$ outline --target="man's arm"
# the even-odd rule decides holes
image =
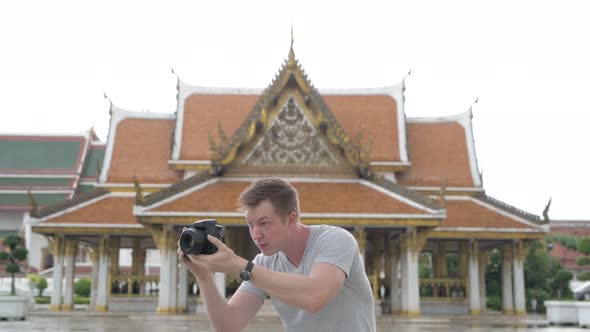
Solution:
[[[252,271],[252,279],[250,280],[255,286],[269,294],[270,296],[290,305],[312,312],[317,312],[336,296],[342,287],[346,276],[343,270],[330,263],[318,262],[313,264],[311,271],[308,276],[277,272],[255,265]],[[210,235],[207,239],[219,249],[214,255],[206,255],[192,256],[192,259],[202,265],[206,270],[236,274],[246,266],[247,260],[238,256],[220,241]]]
[[[312,266],[312,270],[308,276],[278,272],[272,271],[259,266],[255,266],[252,272],[252,278],[250,281],[259,288],[267,292],[270,296],[290,305],[301,308],[307,311],[315,313],[318,312],[336,296],[340,291],[344,283],[346,276],[343,270],[329,263],[317,262]]]
[[[212,273],[199,266],[200,265],[187,257],[178,249],[180,261],[195,275],[211,324],[214,330],[218,332],[241,331],[256,314],[263,304],[263,300],[253,293],[245,291],[236,292],[229,301],[222,297],[217,287]]]

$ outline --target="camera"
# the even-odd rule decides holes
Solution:
[[[197,255],[201,254],[208,255],[213,254],[217,251],[217,247],[208,241],[207,235],[211,235],[217,238],[223,242],[224,240],[224,236],[223,227],[217,223],[217,220],[213,219],[207,219],[194,222],[192,225],[183,230],[180,236],[179,243],[181,249],[187,256],[188,254]]]

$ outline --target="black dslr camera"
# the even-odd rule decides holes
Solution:
[[[223,242],[224,240],[224,234],[222,226],[218,225],[216,219],[207,219],[194,222],[192,225],[183,230],[180,236],[179,244],[181,249],[186,255],[190,254],[195,255],[203,254],[205,255],[214,254],[218,248],[208,241],[207,235],[211,235],[219,239]]]

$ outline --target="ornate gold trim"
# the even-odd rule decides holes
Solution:
[[[46,227],[34,226],[32,228],[33,232],[41,234],[50,235],[58,234],[69,235],[75,234],[76,235],[88,234],[93,235],[144,235],[149,236],[150,234],[149,230],[142,228],[129,228],[91,227]]]
[[[108,306],[106,305],[96,305],[95,307],[95,311],[100,312],[106,312],[108,310]]]
[[[429,236],[430,239],[445,239],[443,238],[468,239],[476,238],[481,239],[539,239],[544,238],[546,234],[542,233],[530,233],[508,232],[495,232],[491,231],[481,232],[469,232],[459,231],[455,232],[451,231],[439,231],[433,230]]]

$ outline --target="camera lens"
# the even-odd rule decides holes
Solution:
[[[205,235],[201,232],[199,232],[193,228],[189,228],[184,230],[181,234],[179,242],[180,242],[180,247],[182,251],[186,254],[192,254],[197,255],[201,253],[205,245],[206,237],[205,239],[206,233]]]

